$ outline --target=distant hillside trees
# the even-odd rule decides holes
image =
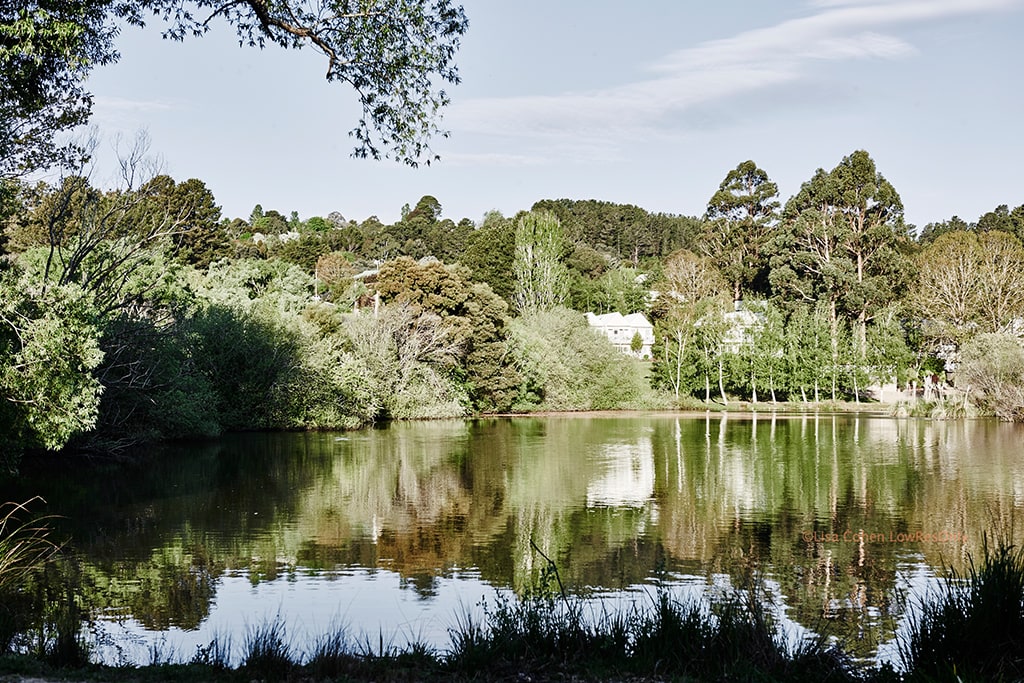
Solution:
[[[634,266],[649,258],[663,258],[678,248],[692,248],[700,225],[700,220],[692,217],[650,213],[636,206],[593,200],[559,200],[539,200],[530,209],[534,211],[550,211],[560,220],[567,242],[588,245],[618,261],[630,261]]]

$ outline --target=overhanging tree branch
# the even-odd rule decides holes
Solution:
[[[469,23],[461,6],[450,0],[273,0],[76,0],[29,0],[24,3],[0,4],[0,119],[0,177],[17,177],[31,171],[64,164],[73,167],[83,150],[60,143],[59,135],[89,121],[93,98],[85,89],[85,79],[92,67],[111,63],[119,57],[112,43],[118,32],[117,19],[139,27],[150,13],[166,24],[165,37],[177,40],[207,34],[215,18],[223,20],[235,30],[242,44],[263,47],[268,41],[293,50],[309,45],[328,58],[326,80],[344,82],[354,90],[363,113],[349,134],[355,141],[355,157],[390,158],[412,166],[433,161],[429,142],[436,136],[448,136],[437,124],[450,97],[439,84],[461,81],[453,59]]]
[[[326,80],[346,82],[357,95],[363,114],[349,134],[356,140],[355,157],[392,158],[412,166],[433,161],[428,143],[435,136],[448,136],[437,125],[441,110],[450,102],[447,94],[435,81],[457,84],[460,79],[453,61],[461,36],[469,25],[462,8],[448,0],[406,0],[349,2],[342,0],[313,0],[309,2],[271,2],[264,0],[145,0],[141,5],[171,25],[164,35],[180,40],[187,34],[204,35],[216,17],[224,20],[236,30],[242,44],[263,47],[268,41],[292,50],[310,45],[328,58]],[[204,20],[195,19],[189,7],[210,11]]]

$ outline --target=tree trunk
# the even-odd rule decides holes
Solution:
[[[677,355],[675,372],[670,371],[669,375],[673,388],[675,400],[678,404],[680,389],[680,368],[681,362]],[[670,360],[670,342],[666,337],[665,344],[665,361],[667,365]]]
[[[724,376],[723,361],[720,359],[718,363],[718,384],[720,392],[722,399],[723,405],[728,406],[728,402],[724,388]]]
[[[830,330],[832,359],[831,378],[831,400],[835,403],[837,396],[837,370],[839,359],[839,323],[835,298],[830,303]]]
[[[858,315],[857,328],[857,341],[859,354],[857,354],[862,362],[866,362],[866,351],[867,347],[866,338],[866,332],[867,316],[866,311],[862,310]]]

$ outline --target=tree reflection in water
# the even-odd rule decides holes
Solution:
[[[403,423],[354,433],[245,434],[199,445],[162,447],[130,468],[68,468],[28,473],[10,499],[43,493],[86,569],[86,602],[96,613],[128,618],[144,631],[208,629],[215,613],[265,614],[264,586],[280,583],[282,617],[301,620],[289,605],[325,604],[359,630],[361,616],[350,609],[364,598],[342,587],[381,593],[374,600],[419,614],[432,610],[451,623],[456,611],[496,588],[522,592],[538,585],[546,561],[531,549],[531,541],[556,562],[567,588],[597,596],[636,595],[656,581],[742,586],[759,579],[788,621],[811,630],[828,629],[861,657],[888,641],[904,610],[901,595],[949,565],[960,566],[992,530],[1020,532],[1024,465],[1018,454],[1022,427],[985,421],[939,422],[847,415],[713,415],[562,416]],[[249,597],[234,589],[228,606],[222,589],[239,576],[253,588]]]

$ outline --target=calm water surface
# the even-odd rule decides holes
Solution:
[[[829,629],[860,657],[891,657],[894,631],[905,622],[910,597],[928,589],[948,565],[960,566],[994,531],[1024,536],[1024,427],[985,421],[937,422],[848,415],[577,416],[407,423],[354,433],[252,434],[151,451],[138,468],[33,473],[7,496],[42,494],[80,557],[91,608],[101,619],[109,644],[99,650],[106,660],[146,662],[153,642],[167,656],[186,659],[215,636],[241,646],[247,629],[281,618],[294,645],[301,650],[317,636],[345,624],[354,638],[376,649],[420,640],[444,650],[451,627],[503,593],[537,588],[546,562],[530,541],[555,561],[568,590],[614,605],[648,601],[658,582],[693,595],[763,577],[771,601],[792,631]]]

